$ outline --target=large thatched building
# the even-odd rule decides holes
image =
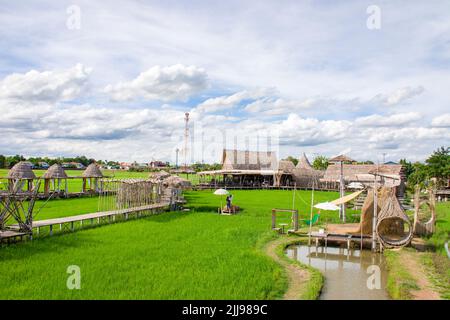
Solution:
[[[319,180],[324,176],[324,171],[314,169],[307,158],[304,152],[299,159],[297,164],[293,171],[293,176],[294,176],[297,187],[302,188],[319,188]]]
[[[283,160],[278,162],[275,152],[269,151],[255,151],[228,149],[224,149],[222,155],[222,166],[221,170],[198,172],[201,181],[205,181],[206,175],[211,177],[209,184],[242,187],[259,187],[280,186],[292,184],[293,178],[293,171],[295,168],[292,162]]]

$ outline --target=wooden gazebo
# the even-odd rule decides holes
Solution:
[[[51,191],[60,193],[62,191],[67,195],[68,193],[68,185],[67,181],[68,177],[62,166],[59,164],[54,164],[45,172],[43,176],[44,180],[44,193],[47,197]],[[64,180],[64,190],[61,189],[61,181]]]
[[[31,168],[31,164],[27,162],[21,161],[12,167],[9,171],[7,176],[8,182],[9,180],[8,187],[10,191],[18,180],[26,181],[27,189],[30,192],[33,188],[33,180],[37,178]],[[19,190],[23,188],[25,183],[19,187]]]
[[[91,163],[82,174],[83,181],[82,188],[83,193],[88,192],[86,191],[93,192],[91,191],[96,192],[98,191],[98,179],[103,177],[103,175],[101,171],[98,166],[94,163]]]

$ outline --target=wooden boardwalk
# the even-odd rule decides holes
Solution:
[[[36,230],[36,234],[39,235],[41,230],[40,229],[44,227],[49,227],[49,235],[53,235],[54,226],[58,226],[61,231],[68,226],[71,231],[75,231],[75,223],[79,223],[79,226],[99,224],[105,220],[110,223],[116,221],[116,217],[120,217],[128,221],[129,216],[134,215],[139,218],[142,213],[149,212],[153,213],[155,211],[169,208],[170,202],[160,202],[162,203],[153,204],[144,206],[118,210],[92,213],[59,218],[50,219],[33,221],[31,229]],[[8,226],[11,230],[9,231],[2,231],[0,241],[8,236],[20,236],[22,237],[28,234],[18,232],[19,226],[16,224]],[[85,224],[84,222],[88,221],[91,223]],[[7,234],[4,232],[10,232]]]

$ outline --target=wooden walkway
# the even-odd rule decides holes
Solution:
[[[78,222],[80,227],[83,227],[85,221],[89,221],[88,225],[94,225],[94,223],[100,224],[101,222],[106,220],[109,223],[116,221],[116,217],[120,217],[126,220],[133,214],[137,217],[140,217],[142,213],[149,212],[153,213],[155,211],[169,208],[170,202],[163,202],[161,203],[153,204],[144,206],[131,208],[112,211],[100,212],[78,215],[67,217],[33,221],[32,225],[32,229],[36,230],[36,234],[39,235],[41,230],[40,229],[44,227],[49,227],[49,235],[53,235],[54,230],[54,226],[58,226],[61,231],[68,226],[70,231],[75,231],[75,223]],[[8,226],[12,231],[5,231],[20,234],[18,232],[13,230],[19,230],[19,226],[17,224]],[[4,232],[6,232],[2,230],[2,236]],[[23,236],[27,234],[22,234]]]
[[[358,235],[338,234],[321,233],[317,232],[311,232],[310,237],[315,240],[315,246],[318,247],[319,241],[323,241],[326,248],[329,242],[333,242],[341,244],[347,244],[347,249],[351,249],[352,243],[356,243],[359,246],[364,245],[369,247],[372,243],[372,236],[363,235],[362,237]]]

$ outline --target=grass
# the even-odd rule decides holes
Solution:
[[[274,235],[270,230],[270,211],[273,207],[292,208],[292,191],[251,190],[233,192],[235,203],[244,209],[240,214],[233,216],[219,216],[216,212],[220,199],[209,191],[189,192],[185,195],[192,211],[166,213],[123,223],[119,223],[57,236],[44,238],[31,242],[0,248],[0,299],[276,299],[281,297],[287,286],[282,268],[264,254],[259,247]],[[96,206],[96,198],[76,199],[51,201],[41,212],[39,218],[48,218],[92,211]],[[68,275],[66,271],[69,265],[78,265],[81,270],[81,290],[67,290],[66,283]],[[300,216],[305,218],[309,216],[310,191],[297,191],[296,207],[300,210]],[[337,198],[338,194],[334,192],[315,192],[316,202],[326,201]],[[338,221],[337,213],[333,212],[322,212],[324,221]]]
[[[387,290],[389,295],[392,299],[401,300],[408,300],[412,298],[410,291],[419,289],[419,288],[416,282],[409,272],[402,265],[400,261],[400,253],[392,250],[388,250],[383,253],[385,254],[388,271]]]
[[[443,299],[450,300],[450,263],[448,258],[442,255],[430,252],[426,252],[421,257],[421,262],[425,267],[429,278],[432,283],[440,294]]]
[[[309,280],[303,290],[299,299],[304,300],[315,300],[319,298],[322,288],[324,284],[324,277],[320,271],[314,268],[300,262],[300,261],[289,258],[285,253],[287,246],[304,243],[302,244],[308,243],[304,240],[295,239],[288,242],[280,244],[277,248],[277,254],[280,259],[282,259],[288,263],[294,264],[308,271],[310,276]]]
[[[450,241],[450,201],[448,202],[438,202],[436,206],[436,213],[437,217],[436,226],[436,231],[431,237],[427,239],[427,243],[435,248],[437,253],[447,256],[446,251],[445,253],[444,245],[446,241]]]

